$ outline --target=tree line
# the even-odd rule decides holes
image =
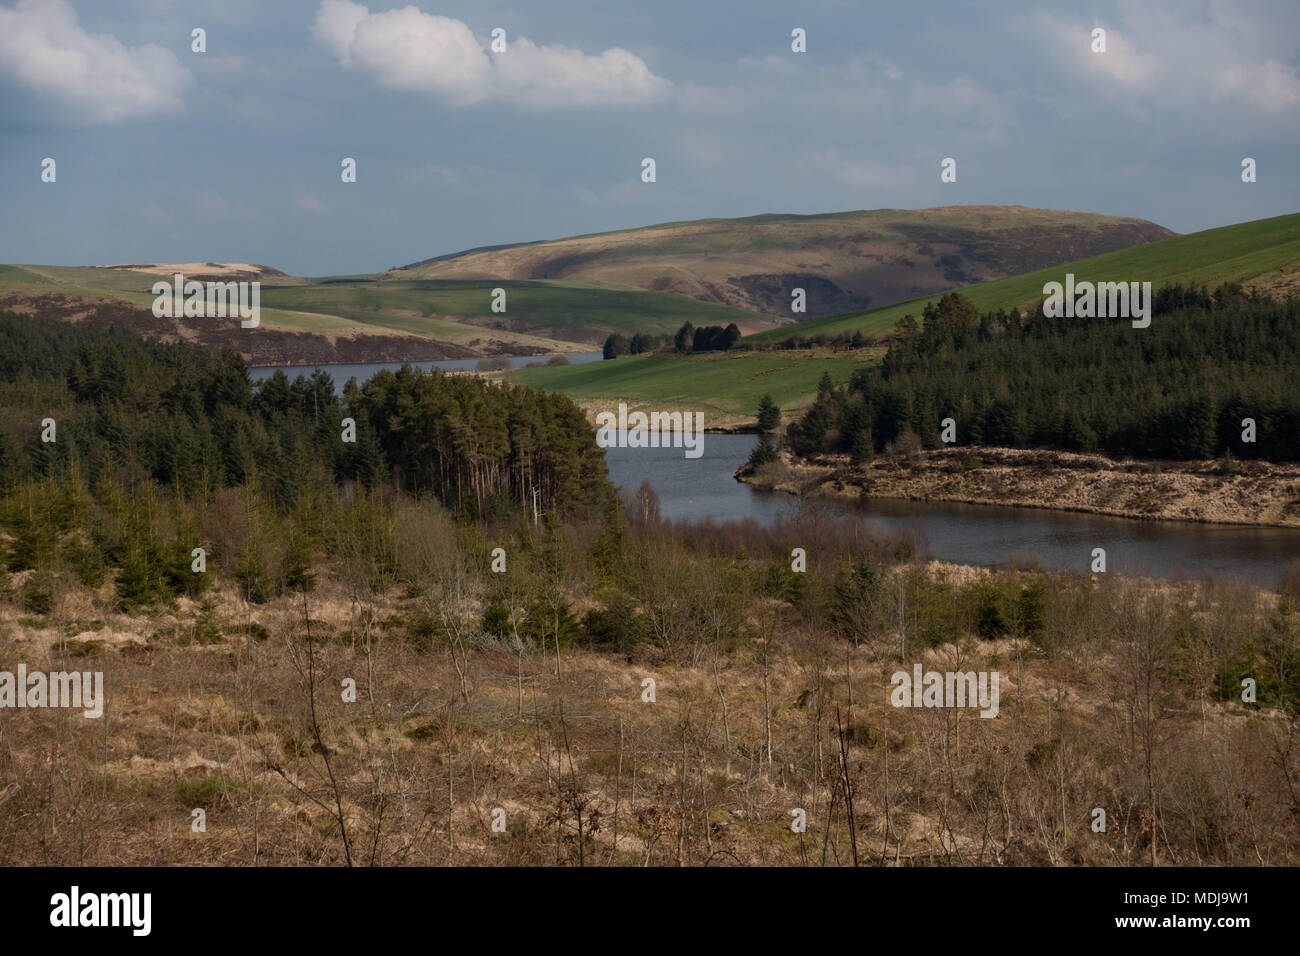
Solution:
[[[696,327],[687,320],[670,339],[665,335],[638,332],[629,339],[616,332],[607,337],[603,347],[603,359],[611,359],[630,354],[639,354],[667,349],[671,340],[671,348],[680,353],[730,350],[740,345],[742,334],[735,322],[724,326],[710,326]]]
[[[795,453],[842,452],[860,462],[898,442],[939,447],[943,418],[955,420],[957,444],[1047,448],[1157,459],[1192,460],[1226,456],[1284,461],[1300,460],[1300,301],[1277,302],[1226,284],[1211,292],[1199,287],[1168,286],[1156,293],[1151,327],[1134,330],[1127,319],[1048,318],[1039,310],[979,312],[965,297],[953,292],[926,306],[922,323],[905,316],[881,365],[856,371],[845,388],[836,388],[824,377],[812,408],[787,429],[787,443]]]
[[[330,375],[321,370],[290,380],[281,369],[255,387],[241,357],[230,350],[217,357],[190,345],[149,342],[124,330],[85,328],[22,315],[0,314],[0,397],[9,413],[0,428],[0,482],[67,475],[74,464],[84,474],[95,474],[103,463],[201,495],[253,481],[265,483],[281,506],[291,502],[318,469],[330,482],[358,481],[370,488],[385,482],[412,493],[432,493],[455,513],[472,517],[515,510],[562,515],[603,507],[611,497],[603,457],[581,411],[565,396],[438,373],[421,374],[408,367],[378,375],[361,388],[349,381],[341,398]],[[40,421],[54,420],[53,441],[43,441]]]

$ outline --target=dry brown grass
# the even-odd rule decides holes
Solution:
[[[193,864],[458,864],[597,865],[848,864],[856,841],[860,863],[1132,863],[1146,860],[1150,839],[1128,741],[1131,712],[1115,676],[1119,658],[1087,644],[1048,660],[1016,640],[947,644],[907,658],[938,670],[1001,670],[1001,716],[981,720],[974,711],[893,709],[887,703],[896,636],[856,648],[798,624],[781,601],[757,600],[750,610],[757,637],[683,667],[650,652],[627,658],[580,648],[552,649],[518,653],[502,642],[475,638],[457,660],[445,646],[417,647],[404,624],[409,605],[395,594],[375,607],[371,652],[349,635],[357,610],[344,589],[327,583],[315,594],[251,608],[229,592],[218,595],[224,640],[193,643],[194,604],[184,600],[174,612],[113,614],[106,594],[73,593],[51,620],[33,620],[7,605],[0,616],[0,659],[38,669],[104,671],[108,706],[100,721],[62,710],[9,710],[0,726],[0,790],[19,785],[0,809],[0,864]],[[1157,760],[1163,782],[1161,861],[1295,864],[1300,848],[1281,774],[1297,770],[1288,748],[1297,728],[1279,715],[1216,703],[1164,716]],[[843,727],[855,814],[852,834],[844,810],[837,717]],[[989,572],[934,564],[928,573],[964,583]],[[1093,834],[1087,826],[1097,805],[1109,811],[1109,833]],[[808,832],[792,833],[790,810],[806,810]],[[641,701],[645,677],[657,681],[657,702]],[[207,811],[207,832],[190,830],[196,807]],[[343,679],[356,680],[357,702],[342,702]],[[493,809],[505,810],[506,832],[492,831]],[[1222,599],[1254,603],[1260,596],[1233,593]],[[794,704],[804,690],[814,691],[807,709]],[[310,716],[313,680],[319,737]]]

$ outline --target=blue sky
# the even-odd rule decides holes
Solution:
[[[256,262],[307,275],[374,271],[478,245],[539,239],[702,217],[987,203],[1075,209],[1148,218],[1180,233],[1300,210],[1300,5],[1292,0],[1185,0],[1076,4],[1032,2],[723,2],[556,0],[393,3],[370,1],[0,0],[0,261],[63,264],[209,260]],[[1239,164],[1248,155],[1258,162],[1258,182],[1242,184]],[[340,182],[341,158],[357,159],[358,182]],[[939,163],[957,159],[957,183],[940,183]],[[641,159],[656,158],[657,182],[641,183]],[[43,158],[57,160],[57,183],[40,182]],[[207,53],[190,51],[194,27],[206,29]],[[791,30],[806,30],[807,53],[791,52]],[[1106,29],[1106,53],[1091,51],[1094,26]],[[492,29],[505,29],[506,52],[490,50]]]

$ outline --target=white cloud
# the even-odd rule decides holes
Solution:
[[[343,0],[323,0],[313,28],[313,35],[337,57],[344,67],[371,73],[383,85],[394,89],[436,94],[462,104],[486,99],[491,89],[492,62],[467,26],[459,20],[426,14],[411,6],[372,15],[366,6]]]
[[[89,123],[107,123],[174,110],[182,106],[182,92],[193,83],[193,76],[183,68],[172,51],[150,43],[129,48],[112,35],[87,33],[80,27],[75,9],[65,0],[20,0],[15,7],[0,7],[0,71],[72,120]]]
[[[1053,62],[1065,64],[1078,79],[1132,111],[1180,109],[1204,117],[1209,107],[1227,111],[1222,118],[1239,122],[1245,115],[1260,118],[1300,105],[1300,75],[1285,62],[1296,55],[1296,39],[1263,17],[1214,0],[1165,5],[1153,2],[1137,2],[1124,6],[1114,20],[1092,22],[1066,20],[1042,14],[1032,21],[1031,31],[1048,39],[1046,48]],[[1107,50],[1103,53],[1090,52],[1092,26],[1106,28]]]
[[[539,46],[522,36],[509,44],[507,51],[494,57],[495,79],[503,94],[521,105],[537,107],[574,106],[592,106],[649,102],[665,96],[672,85],[668,81],[653,74],[641,58],[616,46],[592,57],[578,50],[560,46]]]
[[[524,107],[549,108],[637,104],[661,99],[672,87],[668,81],[653,74],[641,58],[616,46],[596,56],[563,46],[540,46],[523,37],[510,38],[505,53],[491,54],[463,21],[427,14],[412,6],[376,14],[351,0],[323,0],[311,33],[344,67],[370,74],[384,87],[434,95],[460,106],[500,98]]]
[[[1300,107],[1300,81],[1295,70],[1273,61],[1268,61],[1261,64],[1251,64],[1229,67],[1218,72],[1218,87],[1221,92],[1231,98],[1247,98],[1256,106],[1265,111],[1278,111]]]
[[[1093,52],[1092,26],[1079,21],[1067,21],[1040,15],[1039,22],[1047,36],[1056,62],[1066,64],[1077,72],[1105,77],[1126,88],[1142,88],[1150,85],[1164,74],[1164,66],[1159,57],[1152,53],[1147,43],[1140,52],[1127,33],[1118,29],[1116,24],[1096,24],[1106,30],[1106,48],[1104,52]]]

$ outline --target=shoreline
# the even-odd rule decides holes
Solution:
[[[736,479],[756,488],[804,497],[830,497],[853,500],[874,498],[1044,509],[1143,520],[1174,521],[1215,525],[1300,529],[1300,465],[1238,460],[1233,471],[1222,471],[1218,462],[1178,462],[1118,460],[1092,454],[966,446],[917,452],[905,459],[881,458],[855,467],[845,455],[819,455],[804,459],[783,450],[780,461],[761,466],[744,465],[735,474]]]
[[[438,343],[443,346],[449,345],[458,349],[468,350],[470,354],[446,356],[434,359],[380,359],[368,361],[313,363],[309,360],[282,362],[244,362],[248,368],[317,368],[342,367],[358,365],[383,365],[404,364],[417,365],[427,362],[450,361],[462,361],[501,358],[512,359],[516,358],[543,359],[580,353],[535,352],[487,353],[450,343]]]

